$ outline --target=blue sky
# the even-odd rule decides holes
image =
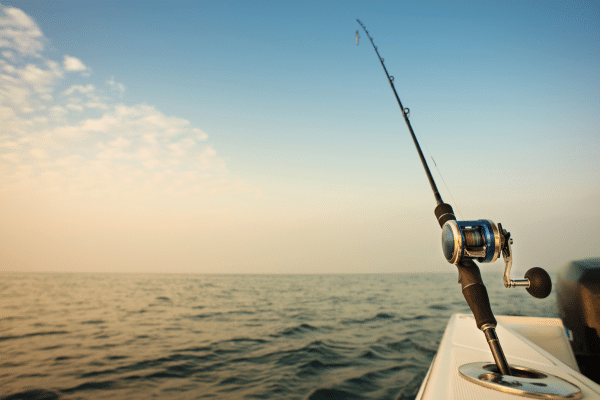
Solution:
[[[487,218],[504,224],[515,238],[515,270],[523,272],[534,265],[553,269],[574,258],[598,256],[600,236],[597,206],[600,189],[600,6],[590,1],[412,2],[167,2],[3,1],[0,13],[1,88],[0,185],[2,270],[277,273],[451,271],[441,254],[439,228],[433,216],[434,201],[411,140],[379,62],[362,31],[360,45],[355,44],[356,17],[366,25],[379,48],[429,160],[433,157],[453,195],[453,200],[431,164],[443,197],[467,219]],[[483,268],[501,269],[501,262]]]

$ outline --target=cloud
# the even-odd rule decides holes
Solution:
[[[30,150],[31,155],[38,159],[44,159],[48,158],[48,155],[46,151],[40,148],[34,148]]]
[[[8,59],[15,62],[16,58],[13,52],[9,51],[3,51],[1,53],[3,57]]]
[[[37,64],[28,63],[23,66],[17,66],[10,64],[6,61],[0,59],[0,106],[9,107],[13,109],[17,112],[30,112],[44,106],[44,103],[53,99],[52,92],[57,81],[61,79],[63,73],[58,64],[51,60],[46,60]]]
[[[216,194],[258,192],[229,173],[224,161],[207,141],[208,135],[185,119],[165,114],[149,104],[126,105],[115,100],[115,95],[121,100],[126,88],[113,77],[105,81],[107,90],[91,82],[80,82],[90,76],[64,73],[90,70],[79,58],[65,55],[62,64],[45,56],[43,44],[46,40],[34,21],[19,9],[7,7],[0,9],[0,44],[4,47],[0,64],[0,165],[4,177],[0,181],[0,194],[12,193],[30,196],[35,193],[51,193],[69,196],[104,196],[108,193],[120,196],[126,193],[149,196],[163,195],[174,196],[211,196]]]
[[[66,90],[62,92],[62,95],[67,96],[72,94],[76,92],[78,92],[82,94],[89,94],[95,91],[95,87],[93,84],[89,84],[85,86],[81,85],[73,85]]]
[[[86,108],[91,109],[100,109],[105,110],[109,108],[110,107],[106,104],[99,102],[98,102],[89,101],[84,104]]]
[[[40,53],[44,48],[44,38],[42,32],[34,21],[25,13],[19,9],[11,7],[0,7],[0,47],[12,49],[16,51],[21,55],[40,57]]]
[[[113,92],[114,91],[121,95],[125,92],[125,87],[122,83],[116,82],[115,83],[114,77],[111,77],[111,79],[105,82],[112,88]]]
[[[3,153],[5,154],[0,154],[0,158],[1,158],[12,163],[14,163],[16,164],[20,162],[20,158],[19,158],[18,154],[14,153]]]
[[[83,71],[87,70],[87,67],[77,58],[65,55],[64,58],[63,63],[65,71]]]
[[[72,111],[76,111],[80,112],[84,110],[84,107],[78,104],[73,104],[71,103],[66,105],[66,108]]]
[[[196,136],[196,140],[202,141],[207,139],[208,137],[208,135],[203,131],[197,128],[193,128],[192,131]]]

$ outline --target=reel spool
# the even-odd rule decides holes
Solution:
[[[490,220],[464,221],[449,220],[444,225],[442,229],[442,247],[444,255],[448,261],[453,264],[458,264],[464,257],[475,259],[480,262],[488,263],[496,261],[499,256],[504,243],[504,236],[500,232],[496,224]]]
[[[496,261],[502,252],[505,265],[503,280],[505,287],[509,288],[523,285],[531,295],[537,298],[545,298],[550,294],[552,286],[550,276],[541,268],[536,267],[527,271],[524,279],[510,279],[510,272],[512,265],[512,253],[511,246],[513,242],[509,232],[502,228],[501,224],[496,225],[493,221],[484,219],[473,221],[463,221],[449,220],[445,222],[442,228],[442,249],[445,257],[449,263],[457,265],[464,259],[472,259],[482,263],[490,263]]]

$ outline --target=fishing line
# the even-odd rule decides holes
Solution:
[[[434,159],[431,153],[426,144],[426,142],[423,142],[425,148],[433,162],[435,167],[447,190],[452,199],[459,214],[461,218],[461,220],[465,220],[462,214],[458,208],[457,203],[452,194],[441,173],[441,172],[437,166],[437,164]]]
[[[426,149],[430,155],[431,158],[437,171],[445,186],[452,199],[459,214],[462,220],[464,220],[464,218],[462,214],[458,208],[457,203],[452,194],[441,173],[434,159],[431,155],[425,144]]]

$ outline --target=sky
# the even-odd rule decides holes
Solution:
[[[441,232],[433,213],[436,204],[396,101],[377,58],[363,31],[356,46],[357,17],[365,24],[384,59],[424,151],[444,200],[452,204],[460,220],[490,219],[503,224],[513,237],[513,275],[517,277],[533,266],[554,271],[570,260],[600,256],[600,4],[592,1],[376,1],[14,1],[0,0],[0,271],[183,273],[352,273],[452,272],[456,269],[444,260],[440,243]],[[482,271],[501,271],[504,263],[481,264]]]

